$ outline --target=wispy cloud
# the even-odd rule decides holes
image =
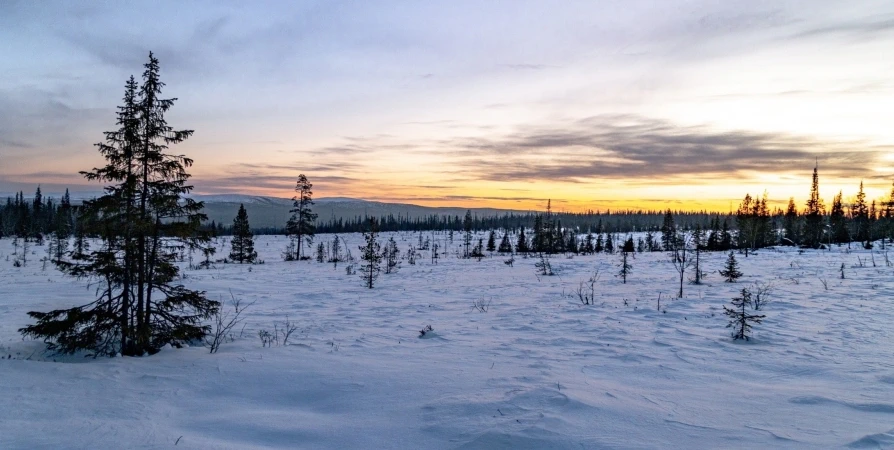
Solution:
[[[515,64],[505,64],[502,66],[515,70],[541,70],[549,68],[554,66],[543,64],[520,63]]]
[[[861,20],[857,20],[845,21],[827,25],[808,28],[790,35],[790,39],[820,38],[829,37],[856,38],[873,38],[894,32],[894,16],[886,16],[884,17],[872,17]]]
[[[505,136],[459,140],[452,144],[455,148],[441,150],[460,155],[457,165],[468,175],[477,179],[495,181],[560,181],[577,183],[603,179],[646,179],[651,182],[665,178],[679,179],[699,176],[731,177],[749,173],[773,173],[813,166],[814,159],[820,159],[825,172],[845,176],[856,176],[868,172],[880,158],[894,148],[874,146],[864,142],[834,142],[783,133],[765,133],[745,131],[719,131],[704,127],[679,127],[665,121],[633,116],[596,116],[553,127],[532,127]]]

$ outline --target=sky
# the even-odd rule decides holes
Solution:
[[[555,209],[574,211],[612,208],[733,210],[746,193],[768,196],[774,206],[783,206],[791,196],[803,207],[814,165],[819,165],[821,194],[828,204],[841,189],[846,199],[855,195],[862,179],[870,200],[889,195],[894,174],[894,1],[736,0],[438,1],[67,2],[0,0],[0,158],[0,192],[31,191],[39,184],[47,192],[99,190],[77,173],[104,163],[93,145],[115,126],[115,112],[129,75],[140,76],[150,50],[160,59],[164,96],[179,98],[166,117],[174,128],[195,130],[194,136],[171,150],[195,159],[191,181],[199,194],[235,193],[290,197],[301,172],[314,184],[315,197],[350,197],[425,205],[541,209],[550,198]]]

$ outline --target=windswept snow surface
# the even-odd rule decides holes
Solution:
[[[456,259],[459,234],[448,255],[433,266],[426,251],[414,266],[405,261],[397,274],[381,275],[373,290],[365,289],[357,275],[346,275],[344,265],[281,261],[285,237],[258,237],[256,245],[264,265],[217,264],[210,270],[185,270],[184,284],[226,301],[232,295],[253,304],[246,312],[245,327],[215,355],[200,347],[167,349],[151,357],[99,359],[46,355],[41,342],[21,339],[16,330],[31,323],[25,312],[69,307],[91,301],[95,287],[42,267],[43,247],[33,247],[27,267],[13,268],[12,241],[0,240],[0,410],[0,448],[434,448],[824,448],[828,447],[887,448],[894,446],[894,269],[886,265],[884,253],[834,247],[832,251],[762,250],[751,256],[737,255],[745,276],[736,284],[724,283],[718,274],[727,254],[702,254],[707,285],[684,285],[685,298],[675,299],[678,276],[665,253],[637,254],[627,285],[617,277],[618,254],[551,258],[557,276],[536,278],[533,259],[517,258],[512,268],[499,255],[479,261]],[[732,341],[721,309],[740,289],[760,280],[774,285],[771,300],[751,342]],[[286,318],[300,325],[288,344],[262,348],[257,331],[278,328]],[[598,269],[595,305],[583,306],[572,293]],[[394,234],[403,251],[419,239],[413,233]],[[361,236],[344,235],[355,257]],[[487,313],[472,308],[475,300],[490,301]],[[420,339],[419,331],[428,324],[435,331]],[[229,251],[223,238],[218,256]]]

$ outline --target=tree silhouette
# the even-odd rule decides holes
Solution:
[[[229,255],[229,259],[240,264],[245,263],[252,263],[256,261],[257,257],[257,253],[254,249],[254,241],[247,214],[243,204],[241,204],[233,223],[233,234],[231,242],[231,251]]]
[[[308,246],[312,245],[313,238],[315,234],[315,222],[317,218],[317,214],[313,213],[311,208],[314,203],[312,199],[312,185],[304,174],[300,174],[296,183],[295,190],[298,194],[292,198],[293,202],[293,208],[289,211],[293,214],[288,221],[286,227],[287,234],[295,239],[296,243],[296,250],[295,259],[301,260],[302,248],[304,244],[301,239],[306,240]]]
[[[204,292],[191,290],[175,282],[180,272],[176,260],[184,249],[204,248],[209,239],[201,230],[203,204],[183,196],[192,190],[186,170],[194,161],[184,156],[165,153],[169,146],[180,143],[193,134],[192,130],[174,130],[164,118],[177,99],[162,99],[158,60],[150,52],[140,86],[132,76],[126,83],[123,105],[118,108],[117,120],[118,130],[105,132],[105,141],[96,145],[106,162],[106,166],[82,173],[88,180],[113,183],[104,188],[104,196],[83,203],[77,228],[78,240],[68,260],[56,260],[57,267],[68,275],[88,279],[100,285],[96,301],[77,307],[47,312],[28,312],[38,322],[19,330],[23,335],[44,339],[50,349],[64,354],[85,350],[97,355],[136,355],[155,352],[167,343],[174,345],[203,338],[209,329],[200,323],[218,310],[220,304],[205,297]],[[98,237],[101,242],[98,248],[91,251],[81,240],[86,233]]]

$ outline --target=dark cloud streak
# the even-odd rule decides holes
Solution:
[[[892,150],[859,142],[829,142],[781,133],[763,133],[747,131],[717,131],[700,127],[676,127],[667,122],[630,116],[612,117],[601,116],[584,119],[568,126],[513,134],[500,139],[474,140],[460,147],[468,155],[475,155],[463,164],[464,168],[481,179],[497,181],[546,180],[580,182],[597,178],[625,179],[682,177],[712,175],[735,176],[746,172],[775,173],[800,167],[809,167],[817,157],[821,160],[825,171],[847,176],[866,174],[878,157]],[[562,156],[541,161],[537,157],[550,155],[561,150]]]

